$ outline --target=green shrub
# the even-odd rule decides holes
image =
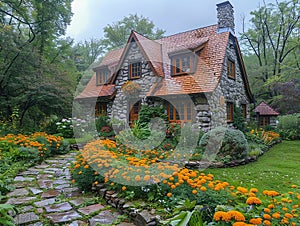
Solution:
[[[278,131],[280,135],[283,139],[290,140],[295,140],[300,139],[300,113],[296,114],[281,116],[278,117],[279,122],[278,125]]]
[[[245,158],[248,153],[248,145],[244,135],[241,131],[227,128],[223,127],[218,127],[213,129],[207,133],[201,138],[199,146],[203,148],[204,155],[208,160],[212,161],[216,160],[215,158],[222,160],[226,159],[226,161],[236,160]]]
[[[242,110],[241,108],[235,105],[234,106],[234,119],[233,124],[235,128],[243,132],[246,132],[246,124],[245,119],[243,115]]]

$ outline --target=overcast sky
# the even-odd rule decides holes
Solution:
[[[88,40],[92,38],[103,38],[103,28],[108,25],[123,19],[126,15],[138,13],[137,14],[148,18],[159,28],[166,30],[166,35],[169,35],[217,23],[216,4],[225,1],[221,0],[138,0],[74,0],[72,4],[72,10],[74,14],[70,25],[67,30],[67,35],[78,41]],[[234,7],[235,15],[236,32],[241,32],[242,28],[242,17],[245,16],[247,24],[250,18],[250,12],[258,8],[260,4],[263,5],[263,0],[229,0]],[[266,3],[275,2],[275,0],[266,0]]]

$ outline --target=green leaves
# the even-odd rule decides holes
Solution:
[[[132,30],[134,30],[139,33],[151,39],[157,39],[162,37],[165,32],[164,30],[157,28],[155,28],[155,26],[152,21],[148,20],[150,19],[145,17],[131,14],[127,17],[124,17],[124,19],[115,23],[108,25],[104,28],[104,42],[108,49],[111,49],[123,47],[126,44]]]

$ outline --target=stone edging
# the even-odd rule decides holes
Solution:
[[[101,183],[96,185],[92,187],[93,192],[94,192],[102,197],[106,202],[108,204],[117,209],[119,212],[127,214],[133,221],[134,224],[138,226],[154,226],[158,224],[160,220],[159,216],[144,209],[139,209],[135,207],[132,203],[128,202],[128,203],[123,199],[118,197],[118,192],[112,190],[108,190],[105,186],[106,185]]]

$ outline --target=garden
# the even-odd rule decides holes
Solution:
[[[128,203],[133,203],[139,211],[147,210],[159,217],[159,224],[166,225],[298,225],[300,221],[300,192],[299,165],[297,161],[300,157],[299,146],[299,115],[283,116],[279,119],[278,128],[258,128],[249,123],[242,131],[220,127],[216,128],[205,134],[196,130],[189,124],[183,125],[175,123],[165,125],[159,124],[151,124],[151,117],[164,118],[163,110],[159,107],[142,107],[139,118],[132,129],[127,128],[118,134],[114,134],[113,125],[105,116],[101,116],[96,120],[97,136],[101,138],[96,139],[91,135],[85,135],[79,139],[81,143],[86,143],[78,153],[71,167],[72,182],[83,191],[92,192],[95,188],[103,186],[107,189],[118,193],[118,197]],[[2,196],[13,189],[11,182],[18,173],[35,164],[40,163],[47,158],[54,155],[68,153],[70,144],[77,142],[72,131],[73,124],[71,119],[63,119],[56,122],[56,130],[54,136],[43,132],[38,132],[26,135],[20,134],[8,134],[0,138],[0,191]],[[5,217],[11,206],[0,204],[0,219]],[[88,124],[76,118],[78,126],[81,122],[87,130]],[[190,162],[197,163],[195,168],[190,166]],[[232,163],[239,163],[237,167],[230,167]],[[218,151],[214,153],[212,147],[218,147]]]

